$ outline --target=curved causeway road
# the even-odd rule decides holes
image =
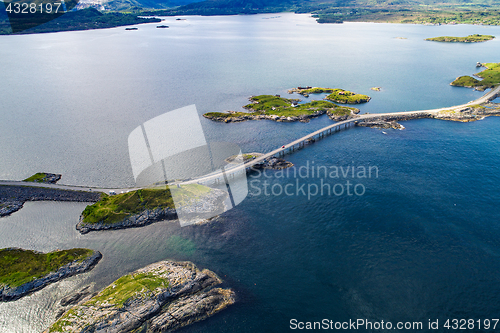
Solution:
[[[311,133],[270,152],[260,156],[243,164],[240,164],[233,167],[229,166],[222,172],[220,171],[197,178],[191,180],[171,183],[170,185],[214,182],[218,180],[222,181],[230,176],[246,173],[247,170],[256,165],[271,157],[293,151],[298,147],[303,146],[308,140],[348,128],[353,126],[356,122],[382,119],[386,120],[402,118],[409,119],[426,118],[437,114],[442,111],[452,111],[464,108],[473,105],[482,104],[493,100],[500,95],[500,86],[497,86],[476,100],[460,105],[436,109],[387,113],[363,114],[358,117],[338,122]],[[46,184],[18,181],[0,181],[0,185],[33,186],[39,187],[54,188],[63,190],[84,191],[94,191],[105,192],[114,191],[117,193],[140,189],[141,188],[110,188],[88,187],[73,185],[51,184]]]

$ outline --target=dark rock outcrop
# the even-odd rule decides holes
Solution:
[[[288,168],[293,166],[293,163],[287,161],[281,158],[274,157],[270,157],[272,158],[266,159],[262,162],[254,165],[253,168],[258,169],[272,169],[276,170]]]
[[[9,215],[19,210],[23,207],[24,203],[24,201],[12,201],[8,201],[0,202],[0,217]]]

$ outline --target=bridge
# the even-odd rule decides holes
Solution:
[[[221,181],[225,178],[248,171],[254,166],[263,162],[267,159],[277,156],[282,156],[288,153],[291,153],[297,149],[304,147],[307,141],[319,139],[346,129],[353,127],[358,123],[373,120],[406,120],[431,117],[442,111],[456,111],[473,105],[482,104],[493,100],[500,95],[500,86],[497,86],[476,100],[460,105],[436,109],[387,113],[363,114],[357,117],[338,122],[320,129],[285,145],[268,153],[262,155],[241,165],[226,169],[224,173],[220,172],[213,173],[202,177],[180,183],[181,184],[216,182]]]
[[[220,182],[227,182],[228,179],[244,174],[256,165],[261,163],[265,160],[277,156],[282,156],[288,153],[292,153],[297,149],[304,147],[309,140],[316,140],[349,128],[354,127],[356,123],[377,120],[406,120],[422,118],[430,118],[442,111],[456,111],[473,105],[482,104],[493,100],[500,95],[500,86],[497,86],[476,100],[460,105],[444,108],[425,110],[387,113],[363,114],[357,117],[334,123],[295,140],[279,148],[248,161],[237,165],[233,167],[227,167],[223,172],[219,171],[193,179],[169,183],[169,185],[182,185],[195,183],[216,184]],[[104,188],[73,185],[51,184],[16,181],[0,181],[0,185],[30,186],[52,188],[64,190],[89,191],[94,191],[105,192],[114,191],[117,193],[140,189],[139,187],[131,188]]]

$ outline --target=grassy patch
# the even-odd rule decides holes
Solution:
[[[455,86],[470,87],[476,87],[481,81],[474,78],[470,76],[463,76],[459,77],[452,82],[451,85]]]
[[[46,176],[46,173],[36,173],[30,177],[23,180],[23,181],[28,182],[43,182]]]
[[[186,203],[190,200],[198,197],[210,192],[210,188],[196,184],[191,184],[176,188],[145,189],[109,196],[104,194],[99,202],[94,204],[87,206],[82,213],[83,217],[83,223],[88,224],[100,223],[111,224],[122,221],[126,217],[137,214],[147,209],[166,208],[175,208],[172,196],[171,191],[175,193],[178,198]]]
[[[490,35],[486,35],[474,34],[466,37],[458,37],[446,36],[430,38],[424,39],[427,41],[448,42],[456,42],[469,43],[482,42],[491,40],[495,38],[495,36]]]
[[[48,253],[42,253],[30,250],[16,249],[0,249],[0,285],[8,285],[11,287],[16,287],[31,281],[36,278],[40,278],[51,272],[55,272],[61,267],[76,260],[82,261],[92,255],[94,251],[89,249],[75,248],[75,249],[56,251]]]
[[[370,97],[366,95],[359,94],[345,90],[341,89],[334,89],[332,93],[327,96],[326,95],[326,99],[334,101],[334,102],[350,104],[356,104],[368,102],[370,99]]]
[[[164,277],[164,272],[151,271],[146,273],[133,273],[122,276],[89,300],[84,303],[78,308],[70,309],[49,328],[47,332],[68,332],[71,327],[77,318],[81,321],[82,317],[90,318],[82,309],[95,306],[100,307],[107,307],[112,309],[121,308],[129,302],[148,296],[152,294],[156,295],[165,290],[170,286],[170,282],[168,278]]]
[[[483,79],[482,80],[478,80],[470,76],[462,76],[453,81],[450,85],[456,86],[469,87],[473,87],[479,90],[484,90],[488,88],[492,88],[500,83],[500,63],[486,63],[488,64],[483,64],[487,69],[475,75]]]
[[[314,94],[325,93],[331,93],[335,90],[331,88],[327,88],[313,87],[314,88],[306,89],[301,89],[296,92],[302,95]]]
[[[226,118],[231,117],[238,117],[242,115],[273,115],[281,117],[296,117],[316,114],[319,112],[330,112],[334,114],[349,114],[352,109],[339,106],[329,101],[322,100],[318,101],[314,100],[307,103],[293,105],[292,103],[299,100],[293,99],[289,99],[271,95],[260,95],[249,98],[253,102],[243,107],[251,112],[247,113],[243,112],[224,113],[216,112],[211,112],[204,115],[209,118],[214,117],[222,117]],[[309,91],[316,89],[314,93],[316,93],[339,90],[342,89],[318,88],[306,89]]]

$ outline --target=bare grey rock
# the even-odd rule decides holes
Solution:
[[[234,293],[231,289],[212,288],[222,282],[216,274],[206,269],[201,271],[191,262],[162,261],[142,268],[119,279],[90,299],[77,305],[70,309],[49,328],[44,332],[101,332],[112,333],[135,332],[141,331],[149,333],[170,331],[204,319],[223,309],[235,301]]]

